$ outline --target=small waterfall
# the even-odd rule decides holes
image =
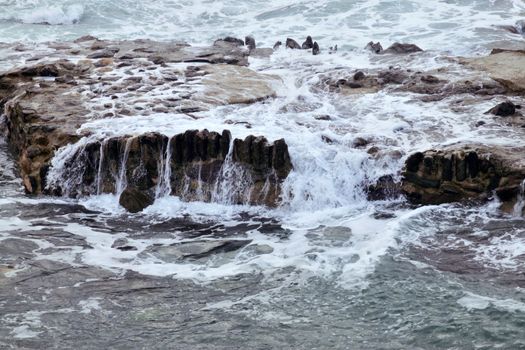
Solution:
[[[231,140],[228,153],[217,176],[211,195],[211,202],[233,205],[231,204],[238,204],[238,199],[243,198],[243,202],[247,203],[250,197],[246,198],[250,186],[253,182],[249,173],[244,170],[242,166],[233,161],[233,140]]]
[[[107,140],[103,140],[100,145],[99,157],[99,161],[96,180],[96,193],[97,195],[101,194],[102,190],[102,172],[104,160],[104,150],[106,146],[107,142]]]
[[[68,145],[60,149],[52,160],[50,169],[47,175],[46,184],[46,189],[61,190],[63,196],[79,195],[83,193],[79,188],[81,187],[86,169],[86,164],[90,164],[85,153],[86,146],[88,146],[90,139],[88,138],[84,138],[75,144]],[[95,187],[92,191],[96,191]]]
[[[171,184],[171,160],[172,156],[171,151],[171,146],[172,138],[169,138],[167,144],[165,152],[165,158],[160,157],[159,172],[159,180],[156,188],[155,195],[156,199],[170,195],[172,191]]]
[[[205,195],[202,186],[202,162],[199,162],[198,169],[197,185],[196,192],[196,196],[197,200],[202,201],[206,200],[205,199]]]
[[[519,189],[519,191],[516,202],[513,209],[513,216],[520,217],[524,216],[523,215],[523,210],[525,207],[525,178],[521,183]]]
[[[119,172],[118,177],[116,181],[116,193],[119,197],[120,196],[127,186],[127,171],[126,166],[128,159],[130,150],[130,146],[134,138],[131,137],[126,140],[125,147],[121,160],[119,168]]]

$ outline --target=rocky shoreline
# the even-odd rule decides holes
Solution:
[[[213,201],[220,191],[218,178],[229,176],[232,188],[224,189],[230,203],[278,206],[281,199],[281,186],[294,166],[285,139],[269,142],[262,134],[234,140],[228,130],[191,130],[169,137],[156,133],[90,139],[90,132],[79,133],[79,128],[87,121],[164,113],[172,118],[183,115],[199,119],[193,114],[218,106],[253,103],[274,97],[281,82],[278,77],[260,73],[248,67],[248,57],[267,57],[280,48],[256,48],[254,39],[223,38],[208,47],[193,47],[181,42],[164,43],[147,40],[123,41],[107,41],[88,36],[71,42],[49,43],[52,54],[23,56],[28,53],[22,45],[12,48],[25,59],[25,64],[0,74],[0,106],[3,110],[9,146],[18,161],[20,175],[27,193],[76,196],[104,193],[121,194],[121,203],[132,212],[139,211],[152,202],[159,192],[179,196],[185,200]],[[404,194],[409,201],[418,204],[435,204],[489,198],[495,194],[503,203],[502,208],[509,212],[520,199],[525,171],[520,149],[497,146],[460,144],[440,149],[425,150],[408,155],[400,184],[394,174],[368,186],[369,199],[379,200]],[[423,72],[397,67],[379,70],[359,69],[344,75],[322,75],[315,88],[334,94],[348,95],[365,94],[382,90],[416,93],[425,102],[438,101],[450,96],[465,94],[488,97],[521,97],[525,89],[525,56],[524,51],[494,50],[490,56],[469,59],[449,57],[472,71],[470,76],[454,81],[438,71]],[[525,121],[518,107],[509,102],[490,111],[494,119],[513,127],[523,127]],[[384,51],[380,44],[371,42],[367,48],[381,55],[416,55],[424,51],[414,45],[396,43]],[[52,161],[60,148],[82,141],[86,144],[63,160],[64,171],[49,181]],[[294,39],[286,39],[286,47],[319,53],[319,47],[309,36],[301,47]],[[366,141],[356,147],[366,147]],[[337,46],[329,51],[336,54]]]

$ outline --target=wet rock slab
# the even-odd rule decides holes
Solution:
[[[193,47],[180,42],[156,42],[148,40],[122,41],[104,41],[88,36],[74,41],[57,44],[49,43],[45,56],[30,55],[24,50],[19,52],[21,59],[26,58],[26,64],[0,74],[0,108],[5,108],[8,144],[17,158],[24,186],[28,193],[39,194],[44,190],[49,163],[58,148],[76,142],[83,136],[76,133],[80,126],[86,122],[95,119],[149,115],[153,113],[186,114],[202,111],[221,105],[257,102],[275,96],[274,87],[281,82],[277,77],[260,74],[246,67],[249,50],[230,43],[205,47]]]
[[[501,50],[495,49],[491,55],[484,57],[469,59],[464,59],[463,63],[475,69],[486,72],[491,78],[500,83],[512,91],[520,93],[525,92],[525,51]]]

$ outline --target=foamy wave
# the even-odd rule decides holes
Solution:
[[[21,15],[18,19],[20,21],[27,24],[36,24],[59,25],[76,24],[80,21],[84,13],[84,6],[78,4],[61,7],[56,6],[36,8]]]

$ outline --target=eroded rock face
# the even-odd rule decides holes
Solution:
[[[286,143],[281,139],[270,144],[265,137],[249,136],[243,140],[239,139],[232,140],[230,132],[226,130],[221,133],[195,130],[189,130],[170,138],[157,133],[149,133],[134,137],[116,137],[101,141],[88,142],[64,161],[62,169],[51,169],[48,189],[49,193],[73,196],[102,193],[127,193],[125,202],[130,202],[130,209],[139,207],[138,202],[148,204],[147,193],[155,193],[155,196],[176,195],[186,200],[214,201],[237,204],[258,204],[275,206],[279,203],[281,191],[280,186],[291,170],[292,166]]]
[[[518,198],[522,182],[525,178],[525,162],[521,156],[523,149],[480,146],[459,146],[441,150],[430,150],[413,154],[406,161],[403,176],[402,190],[410,201],[420,204],[438,204],[463,201],[473,199],[487,199],[495,192],[504,203],[504,209],[510,209]]]

